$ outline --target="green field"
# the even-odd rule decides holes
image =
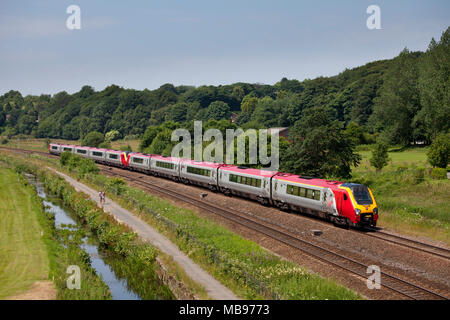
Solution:
[[[431,169],[426,156],[427,148],[420,147],[397,151],[389,151],[390,163],[380,172],[376,172],[369,162],[371,151],[361,151],[362,159],[361,165],[353,169],[353,176],[355,181],[369,185],[373,191],[380,208],[380,226],[409,234],[429,237],[450,244],[450,212],[448,202],[450,198],[450,183],[449,179],[441,180],[433,180],[430,175]],[[423,179],[417,179],[416,173],[423,168],[424,174]]]
[[[41,239],[41,234],[42,230],[37,218],[40,208],[35,200],[33,202],[33,192],[30,188],[25,188],[19,180],[18,175],[11,170],[0,168],[0,215],[1,219],[0,228],[0,299],[4,298],[27,291],[35,281],[48,280],[49,267],[49,263],[45,245]]]

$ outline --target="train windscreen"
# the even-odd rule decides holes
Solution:
[[[370,205],[373,203],[372,198],[369,191],[367,187],[363,185],[352,185],[351,188],[354,197],[357,203],[361,205]]]

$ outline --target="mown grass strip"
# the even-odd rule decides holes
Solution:
[[[4,298],[27,291],[34,282],[48,279],[49,269],[49,261],[46,247],[41,235],[42,231],[38,218],[41,213],[41,208],[38,201],[33,197],[33,190],[25,186],[18,175],[11,170],[0,167],[0,217],[1,221],[0,226],[0,299]]]

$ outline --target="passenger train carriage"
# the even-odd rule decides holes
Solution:
[[[219,168],[222,164],[185,159],[181,159],[180,164],[180,179],[183,183],[188,184],[190,183],[206,187],[213,191],[218,191],[218,184],[217,177]]]
[[[132,152],[50,143],[49,148],[49,153],[59,155],[64,152],[70,152],[103,164],[160,176],[188,184],[193,184],[208,188],[213,191],[219,191],[229,196],[236,195],[258,201],[264,205],[272,205],[284,210],[290,210],[315,215],[341,225],[350,226],[376,226],[378,218],[378,208],[371,190],[364,185],[327,180],[293,174],[262,170],[232,165],[199,161]]]

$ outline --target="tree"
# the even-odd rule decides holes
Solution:
[[[355,145],[358,145],[366,143],[365,142],[364,132],[364,128],[356,123],[354,122],[350,122],[347,127],[345,131],[348,136],[352,139],[354,140]]]
[[[372,119],[383,132],[384,137],[388,140],[389,143],[407,145],[413,140],[413,119],[420,109],[420,98],[418,92],[417,81],[418,75],[417,61],[419,54],[411,53],[405,48],[398,57],[392,61],[392,65],[384,75],[384,82],[381,88],[381,95],[375,99],[374,113]]]
[[[244,112],[250,114],[254,111],[258,103],[259,99],[256,97],[251,96],[247,95],[248,96],[245,96],[242,102],[241,107],[242,112]]]
[[[104,143],[104,136],[103,134],[99,132],[94,131],[89,133],[83,138],[82,142],[82,146],[99,147],[99,146],[103,141]]]
[[[304,110],[302,119],[296,122],[290,134],[293,139],[293,143],[281,157],[282,170],[303,175],[310,175],[318,177],[334,177],[349,178],[351,175],[351,166],[357,166],[361,160],[361,156],[354,152],[354,141],[348,137],[343,130],[343,123],[336,120],[336,113],[334,109],[327,107],[316,107]]]
[[[207,120],[212,119],[217,120],[226,119],[230,119],[231,114],[230,109],[230,107],[225,102],[221,101],[216,101],[211,103],[205,111],[204,118],[203,120]]]
[[[415,121],[419,123],[423,123],[423,126],[427,140],[430,141],[434,140],[439,133],[446,132],[450,129],[450,122],[447,117],[450,113],[450,27],[443,33],[439,43],[432,39],[427,51],[419,65],[420,72],[419,85],[421,101],[423,108]]]
[[[108,141],[114,141],[120,138],[120,132],[117,130],[112,130],[108,132],[107,132],[105,136],[105,140]]]
[[[151,145],[154,139],[157,135],[159,133],[159,129],[158,126],[149,126],[146,130],[144,134],[139,147],[139,151],[142,152]]]
[[[434,167],[446,168],[449,162],[450,152],[450,133],[442,134],[438,136],[433,144],[429,148],[427,154],[429,163]]]
[[[387,165],[389,160],[388,151],[388,145],[382,142],[377,144],[376,144],[374,149],[372,152],[372,156],[370,160],[371,165],[376,168],[377,171],[380,171],[383,167]]]

